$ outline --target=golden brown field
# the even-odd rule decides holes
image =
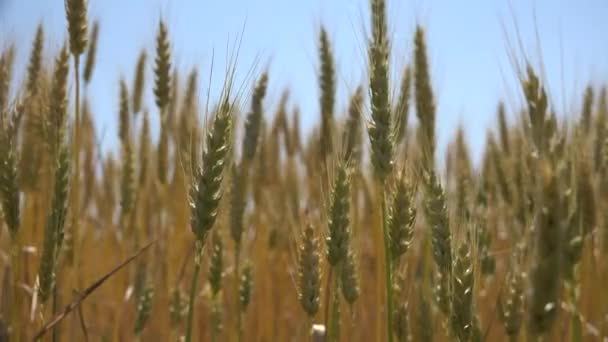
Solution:
[[[268,85],[273,81],[272,67],[255,75],[243,93],[234,82],[235,65],[227,71],[220,98],[199,98],[199,71],[184,72],[173,67],[170,32],[163,21],[159,21],[155,52],[142,51],[132,79],[120,81],[118,120],[119,153],[100,150],[87,88],[94,72],[99,25],[88,20],[86,0],[66,0],[66,43],[60,51],[45,51],[45,30],[40,26],[33,40],[27,69],[14,68],[15,47],[0,50],[0,299],[0,341],[246,341],[309,341],[320,333],[324,341],[608,341],[608,151],[608,89],[587,86],[580,112],[557,113],[540,71],[531,61],[519,60],[518,77],[525,105],[514,113],[517,122],[507,122],[506,106],[497,103],[497,131],[489,134],[479,168],[473,166],[462,128],[448,147],[445,163],[437,163],[435,123],[437,113],[423,26],[418,26],[412,39],[413,54],[396,85],[389,82],[391,45],[384,0],[370,0],[371,14],[367,43],[368,77],[365,84],[355,86],[347,108],[337,108],[334,51],[326,31],[321,27],[318,40],[319,124],[307,138],[300,135],[299,115],[285,90],[276,109],[265,105]],[[151,135],[150,120],[161,122],[159,138]],[[144,103],[143,93],[154,93],[154,103]],[[146,68],[154,68],[154,79],[144,78]],[[14,81],[18,72],[24,75],[23,85]]]

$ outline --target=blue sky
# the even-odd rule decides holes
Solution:
[[[89,0],[89,20],[99,20],[101,26],[97,62],[91,85],[88,90],[100,133],[105,132],[103,146],[112,148],[117,133],[118,81],[123,76],[131,83],[133,69],[139,51],[144,47],[152,57],[158,21],[161,16],[168,22],[175,63],[183,76],[195,65],[201,72],[200,100],[204,102],[212,56],[215,56],[215,71],[211,85],[212,91],[220,88],[224,63],[228,57],[229,45],[242,36],[238,65],[238,82],[249,86],[253,80],[247,76],[252,67],[259,71],[268,65],[270,72],[270,91],[267,106],[276,104],[284,87],[290,87],[292,99],[302,110],[303,129],[307,132],[318,120],[317,51],[317,33],[321,23],[325,25],[333,42],[338,66],[338,109],[343,110],[349,93],[365,79],[366,64],[365,45],[369,6],[367,0],[119,0]],[[438,103],[437,133],[441,152],[461,122],[467,130],[467,136],[476,156],[483,149],[485,132],[494,125],[497,100],[505,100],[511,108],[521,102],[521,95],[514,81],[515,75],[509,56],[509,39],[519,57],[524,52],[538,62],[540,54],[554,104],[559,112],[577,113],[583,86],[589,82],[598,85],[608,78],[608,3],[604,0],[463,0],[459,1],[423,0],[388,1],[393,53],[392,73],[394,82],[404,65],[412,59],[412,37],[417,22],[427,29],[433,81]],[[15,41],[19,49],[19,67],[24,69],[37,22],[42,21],[47,31],[47,49],[56,50],[65,37],[64,0],[0,0],[0,44]],[[155,118],[150,81],[147,88],[148,107]],[[148,65],[148,81],[152,80],[152,65]],[[518,28],[523,50],[516,43]]]

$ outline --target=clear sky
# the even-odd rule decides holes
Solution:
[[[230,44],[242,36],[238,65],[239,80],[249,87],[252,80],[245,77],[254,66],[258,72],[268,65],[270,72],[270,96],[268,106],[276,104],[283,88],[290,87],[292,99],[302,110],[302,125],[305,132],[318,121],[317,38],[320,24],[325,25],[333,42],[338,66],[338,111],[342,112],[348,95],[365,77],[366,64],[365,45],[369,8],[367,0],[89,0],[89,20],[99,20],[101,25],[97,62],[91,86],[87,91],[90,96],[100,134],[105,132],[103,146],[112,147],[117,133],[118,81],[122,75],[130,84],[137,55],[142,48],[146,48],[151,58],[154,54],[154,40],[160,16],[168,22],[175,64],[180,68],[183,79],[192,66],[198,66],[201,73],[200,100],[204,102],[212,56],[215,55],[215,74],[210,87],[219,89]],[[509,58],[509,40],[521,58],[522,50],[516,42],[518,29],[524,51],[537,63],[540,53],[554,104],[558,111],[577,115],[583,86],[589,82],[600,86],[608,77],[608,2],[604,0],[427,0],[388,0],[389,22],[393,44],[393,87],[397,90],[399,72],[411,59],[413,34],[416,23],[420,23],[427,29],[433,81],[438,103],[437,128],[441,152],[461,122],[467,130],[468,139],[476,156],[483,149],[485,133],[495,122],[495,108],[498,100],[505,100],[511,107],[521,102],[521,94],[514,82],[515,73]],[[66,35],[63,0],[0,0],[0,45],[14,40],[18,45],[19,68],[24,68],[37,23],[42,20],[47,31],[47,47],[56,51]],[[150,81],[147,91],[149,109],[155,114]],[[152,81],[152,65],[148,66],[148,80]]]

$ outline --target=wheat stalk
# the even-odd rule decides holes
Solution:
[[[206,137],[206,144],[202,159],[202,167],[191,190],[190,206],[191,210],[191,228],[196,237],[195,270],[192,281],[189,304],[188,323],[186,342],[191,341],[194,301],[197,283],[197,279],[200,269],[200,261],[203,245],[209,232],[212,228],[216,220],[218,206],[222,195],[221,186],[225,166],[230,148],[230,142],[232,122],[232,109],[228,97],[229,91],[226,96],[214,118],[212,126]]]

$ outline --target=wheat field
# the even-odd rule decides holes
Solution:
[[[365,49],[367,76],[364,83],[350,85],[353,90],[346,108],[336,106],[337,77],[334,44],[323,26],[318,30],[318,119],[310,135],[301,134],[300,113],[285,89],[276,107],[267,105],[273,77],[272,66],[253,74],[244,86],[235,83],[236,63],[226,70],[218,98],[202,98],[199,70],[176,70],[170,32],[165,21],[158,21],[154,51],[141,51],[130,79],[121,79],[117,89],[118,149],[101,150],[88,88],[94,77],[99,35],[104,26],[89,20],[86,0],[65,0],[65,44],[58,51],[45,51],[45,29],[41,24],[32,38],[27,68],[16,68],[14,44],[0,51],[0,341],[527,341],[608,341],[608,140],[608,88],[589,85],[581,90],[583,107],[565,114],[556,109],[539,65],[523,58],[517,62],[518,91],[526,101],[519,109],[497,102],[495,126],[488,134],[481,162],[475,164],[462,127],[447,147],[444,162],[437,161],[436,100],[424,26],[416,26],[407,66],[392,81],[391,42],[385,0],[370,0],[369,28]],[[152,133],[151,122],[160,122],[158,136]],[[144,93],[152,93],[154,102],[146,103]],[[154,78],[145,78],[146,69],[153,69]]]

